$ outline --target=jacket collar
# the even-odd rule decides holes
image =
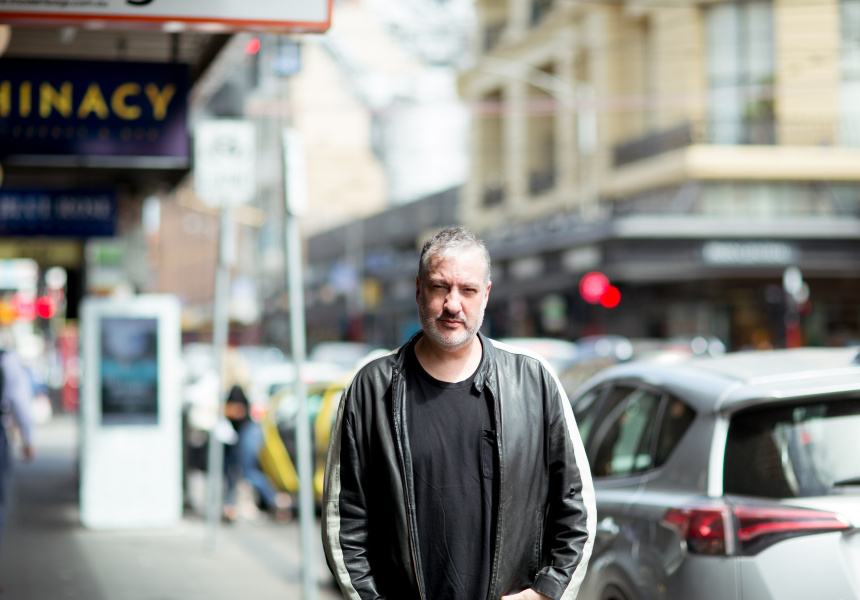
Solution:
[[[475,375],[474,384],[476,391],[483,392],[484,387],[489,383],[493,370],[490,365],[495,364],[495,347],[490,339],[478,331],[477,335],[483,347],[483,358],[479,367]],[[408,350],[413,347],[424,334],[423,330],[419,330],[401,347],[398,353],[395,368],[402,373],[408,354]]]

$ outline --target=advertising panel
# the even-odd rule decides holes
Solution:
[[[90,157],[115,165],[117,157],[155,157],[168,158],[160,166],[184,167],[188,165],[190,144],[187,129],[187,96],[189,85],[189,67],[185,64],[21,59],[0,59],[0,156],[42,155]]]
[[[10,23],[33,23],[58,26],[94,22],[103,26],[133,28],[202,29],[207,31],[248,30],[261,30],[277,32],[324,32],[329,28],[331,19],[331,0],[221,0],[205,2],[198,0],[0,0],[0,21]]]
[[[156,425],[158,421],[158,322],[156,318],[136,318],[104,317],[100,319],[101,333],[101,425]]]
[[[79,449],[80,467],[80,519],[86,527],[96,529],[123,529],[173,526],[181,520],[183,505],[182,476],[181,332],[179,299],[175,296],[143,294],[125,297],[84,297],[80,311],[80,389]]]
[[[112,237],[115,232],[117,197],[113,191],[55,191],[7,189],[3,188],[0,191],[0,236],[53,236],[78,238],[99,237]]]

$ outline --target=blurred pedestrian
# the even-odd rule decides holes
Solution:
[[[224,518],[229,521],[238,517],[238,483],[242,478],[249,482],[260,498],[264,508],[278,520],[285,521],[291,517],[290,507],[291,501],[288,495],[277,491],[268,477],[260,468],[259,455],[264,443],[263,433],[260,424],[252,418],[249,402],[245,392],[249,384],[248,368],[238,351],[230,350],[227,355],[227,361],[224,372],[228,394],[225,404],[225,416],[234,428],[236,435],[234,444],[225,445],[225,474],[227,482],[224,505]]]
[[[594,539],[596,518],[593,487],[585,452],[565,393],[545,361],[526,351],[495,342],[479,333],[490,292],[490,256],[484,243],[463,227],[445,228],[423,244],[416,280],[416,298],[421,329],[399,350],[370,362],[358,372],[342,399],[329,447],[323,503],[323,541],[327,562],[347,599],[445,600],[574,598],[582,584]]]
[[[7,484],[12,462],[13,453],[10,442],[15,436],[13,429],[17,427],[17,435],[21,444],[21,454],[25,462],[30,462],[36,456],[32,440],[32,418],[33,388],[31,376],[6,334],[0,342],[0,408],[3,412],[0,416],[0,544],[4,533],[6,517]]]

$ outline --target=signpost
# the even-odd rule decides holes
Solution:
[[[330,27],[332,0],[222,0],[218,2],[202,2],[198,0],[100,0],[96,2],[44,0],[0,0],[0,22],[44,26],[81,26],[135,29],[159,29],[171,31],[196,30],[211,32],[238,31],[265,31],[285,33],[308,32],[322,33]]]
[[[254,150],[256,146],[254,125],[250,122],[239,120],[209,120],[200,122],[195,129],[194,152],[194,185],[196,193],[204,203],[221,209],[221,229],[218,266],[216,272],[213,315],[213,353],[214,363],[219,374],[217,413],[219,420],[224,413],[226,390],[220,374],[229,331],[229,303],[230,271],[236,259],[236,235],[232,212],[234,206],[250,201],[256,192]],[[207,537],[210,550],[214,550],[223,502],[222,481],[224,455],[223,446],[212,430],[209,435],[207,493]]]
[[[296,436],[299,484],[299,502],[300,532],[303,561],[303,600],[315,600],[317,596],[313,538],[314,532],[313,480],[310,435],[310,422],[305,385],[301,375],[306,353],[304,294],[299,218],[306,209],[307,196],[304,147],[298,131],[287,128],[283,131],[284,177],[286,213],[286,225],[285,230],[288,289],[290,312],[291,349],[297,375],[295,383],[295,394],[299,409]]]
[[[238,119],[213,119],[199,122],[194,129],[194,191],[204,203],[214,207],[232,206],[249,202],[255,194],[256,150],[256,138],[254,125],[251,121]]]

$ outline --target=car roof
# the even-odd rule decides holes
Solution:
[[[637,380],[663,388],[686,400],[698,411],[733,411],[767,399],[786,399],[847,392],[860,391],[860,347],[842,347],[838,348],[804,348],[780,350],[731,352],[721,356],[689,358],[669,363],[644,360],[624,363],[607,368],[587,382],[580,391],[608,379]]]

